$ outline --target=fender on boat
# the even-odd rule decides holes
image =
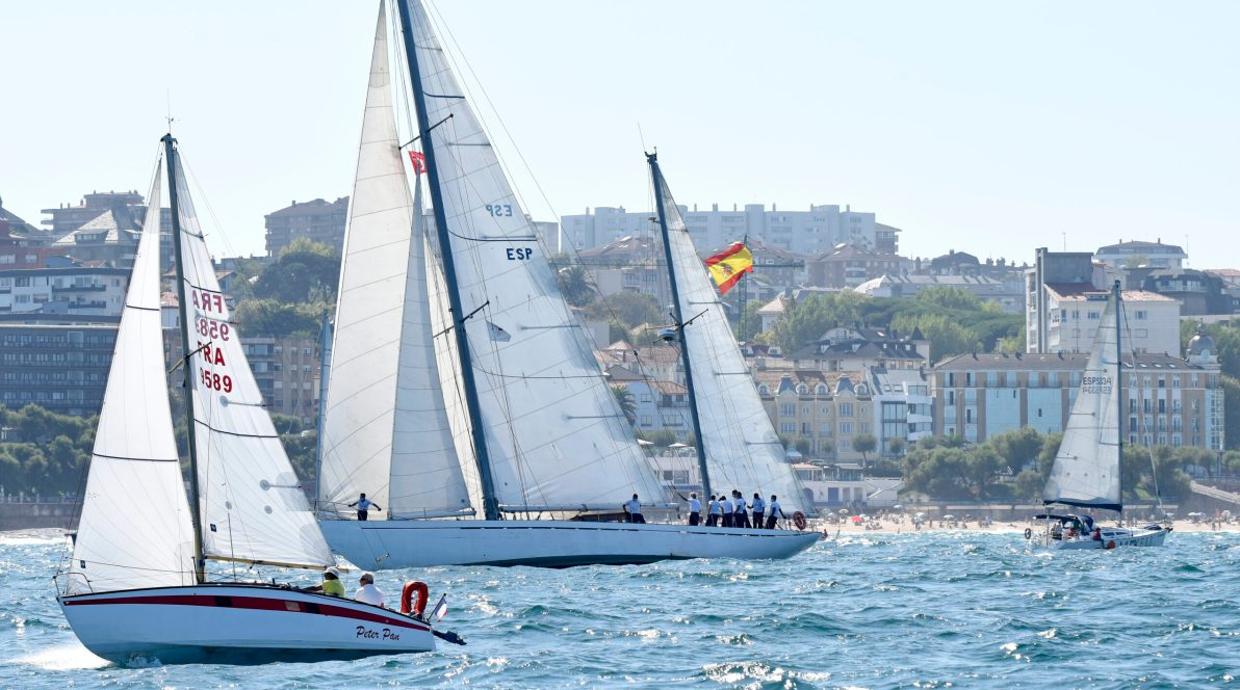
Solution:
[[[807,526],[807,520],[805,514],[800,511],[795,511],[792,517],[795,527],[799,530],[804,531]]]

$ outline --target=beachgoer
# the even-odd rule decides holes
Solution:
[[[766,526],[767,529],[773,529],[777,526],[777,521],[785,517],[776,495],[772,495],[768,507],[768,514]]]
[[[697,526],[700,524],[701,502],[697,497],[696,493],[691,493],[689,505],[690,513],[689,512],[688,524],[691,526]]]
[[[713,527],[718,526],[721,517],[723,513],[722,506],[715,495],[711,495],[708,505],[708,513],[706,526]]]
[[[348,504],[348,507],[357,507],[357,521],[368,521],[368,511],[372,508],[377,511],[382,511],[382,508],[367,498],[365,493],[361,493],[358,501]]]
[[[737,490],[733,490],[734,510],[733,526],[740,528],[749,528],[750,524],[747,506],[742,494]]]
[[[644,517],[641,512],[641,504],[637,495],[635,492],[630,500],[623,505],[626,513],[626,522],[641,524],[645,523]]]
[[[753,515],[752,522],[754,528],[760,528],[764,527],[765,502],[761,497],[759,493],[755,492],[753,497],[752,508]]]
[[[384,605],[384,597],[382,591],[377,588],[374,583],[374,575],[369,572],[363,572],[359,579],[359,587],[355,593],[354,598],[357,601],[383,607]]]

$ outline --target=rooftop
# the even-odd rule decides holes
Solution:
[[[1142,241],[1120,241],[1116,244],[1099,247],[1097,254],[1111,253],[1116,254],[1140,254],[1147,253],[1170,254],[1177,254],[1183,257],[1187,256],[1179,245],[1163,244],[1160,238],[1154,242]]]
[[[1026,371],[1058,371],[1084,368],[1089,357],[1088,353],[1019,353],[1015,354],[979,353],[957,355],[944,360],[934,366],[934,371],[975,371],[979,370]],[[1186,362],[1182,359],[1168,354],[1140,353],[1135,355],[1136,369],[1202,370],[1203,368]],[[1125,368],[1134,368],[1134,355],[1128,354],[1123,359]]]

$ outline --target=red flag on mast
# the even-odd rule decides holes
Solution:
[[[410,150],[409,155],[410,160],[415,173],[421,174],[426,172],[425,156],[423,152]]]

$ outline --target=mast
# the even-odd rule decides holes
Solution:
[[[447,289],[461,373],[482,496],[484,520],[499,520],[500,516],[493,481],[482,416],[478,399],[469,342],[462,317],[465,312],[462,307],[455,265],[440,186],[434,146],[427,118],[426,98],[418,63],[408,0],[397,0],[406,59],[410,75],[419,130],[428,177],[444,279]]]
[[[1122,334],[1121,320],[1122,312],[1120,280],[1115,280],[1112,287],[1115,304],[1116,354],[1116,381],[1115,385],[1117,398],[1117,438],[1119,474],[1118,478],[1120,489],[1118,500],[1119,507],[1117,512],[1122,513],[1123,493],[1122,477],[1123,455],[1124,445],[1123,441],[1124,431],[1124,425],[1122,421],[1125,417],[1122,381],[1123,371],[1121,338]]]
[[[664,184],[657,160],[657,152],[647,154],[655,189],[655,199],[658,219],[664,247],[665,260],[668,267],[672,301],[672,308],[677,330],[680,335],[680,348],[682,363],[685,370],[685,378],[695,439],[695,443],[704,496],[711,496],[709,473],[704,446],[693,380],[689,351],[685,344],[685,324],[681,308],[676,274],[665,213],[663,193]]]
[[[315,504],[316,513],[322,498],[322,470],[323,460],[325,408],[327,404],[327,395],[330,372],[331,360],[332,327],[330,318],[325,313],[322,323],[320,337],[320,371],[319,404],[316,426],[316,437]]]
[[[187,423],[187,438],[190,468],[190,494],[189,499],[193,530],[194,566],[196,583],[205,583],[205,557],[200,512],[198,466],[196,442],[196,427],[192,389],[194,382],[189,359],[193,356],[189,331],[189,317],[184,279],[176,159],[176,141],[169,132],[160,140],[164,141],[174,247],[180,332],[184,356],[182,363],[184,400]]]

